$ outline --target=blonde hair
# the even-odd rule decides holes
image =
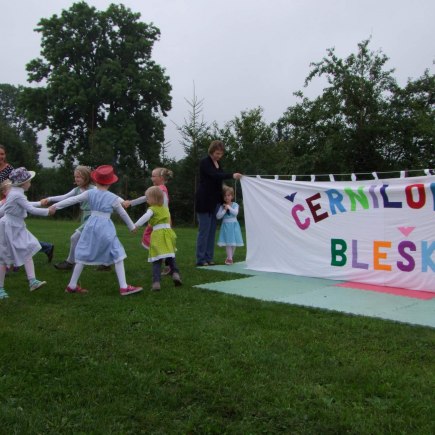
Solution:
[[[165,183],[172,179],[173,177],[173,171],[169,169],[161,167],[157,167],[159,168],[155,168],[152,172],[156,171],[159,176],[163,178]]]
[[[164,204],[164,198],[162,190],[157,186],[152,186],[145,191],[145,195],[147,199],[147,202],[151,205],[160,205],[160,206]]]
[[[2,196],[6,196],[6,191],[8,187],[11,187],[12,183],[9,179],[5,179],[0,185],[0,195]]]
[[[225,185],[224,184],[222,191],[223,196],[225,196],[226,193],[231,193],[231,194],[234,199],[234,189],[232,187]]]
[[[87,166],[80,165],[75,168],[74,172],[78,172],[84,180],[84,186],[89,186],[87,185],[91,184],[92,179],[91,178],[91,168]]]

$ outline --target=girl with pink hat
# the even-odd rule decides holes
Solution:
[[[51,206],[49,210],[56,210],[87,201],[90,208],[90,215],[85,224],[75,250],[75,264],[70,281],[65,291],[69,293],[87,293],[86,289],[79,287],[78,281],[85,265],[102,265],[107,266],[114,264],[119,284],[121,297],[142,291],[142,287],[127,285],[123,260],[127,257],[124,249],[117,236],[115,226],[110,218],[113,211],[117,212],[131,231],[136,232],[136,227],[122,206],[120,198],[109,190],[110,186],[118,180],[111,165],[101,165],[90,174],[96,185],[96,189],[90,189],[78,195],[59,202]]]

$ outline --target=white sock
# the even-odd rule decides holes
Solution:
[[[115,263],[115,269],[119,283],[119,287],[122,288],[127,288],[126,276],[125,273],[124,262],[122,259],[122,261]]]
[[[0,288],[4,288],[4,284],[6,273],[6,265],[0,265]]]
[[[35,274],[34,263],[32,258],[30,258],[24,263],[24,267],[26,272],[27,277],[29,281],[30,282],[35,279]]]
[[[78,279],[79,279],[84,267],[84,264],[76,263],[74,267],[73,272],[71,277],[70,282],[68,285],[69,288],[74,289],[77,287]]]

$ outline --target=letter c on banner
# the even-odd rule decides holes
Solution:
[[[298,212],[304,211],[306,209],[300,204],[296,204],[292,209],[291,213],[294,220],[298,227],[303,230],[307,229],[310,225],[310,220],[311,219],[307,218],[302,222],[299,217]]]

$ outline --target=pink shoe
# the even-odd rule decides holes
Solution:
[[[129,295],[132,294],[137,293],[143,290],[143,288],[141,287],[136,287],[128,284],[126,288],[120,288],[120,295],[123,296]]]
[[[228,259],[228,257],[225,261],[226,266],[227,265],[231,265],[233,264],[233,260],[232,259]]]
[[[88,291],[87,289],[81,288],[81,287],[77,285],[76,288],[73,289],[68,286],[66,287],[65,292],[70,293],[87,293]]]

